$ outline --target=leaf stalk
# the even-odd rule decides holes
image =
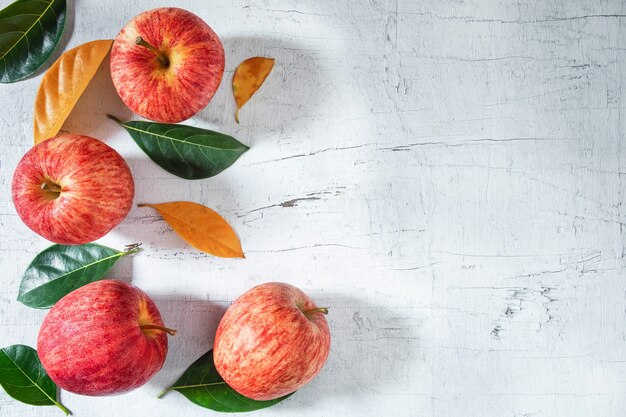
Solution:
[[[71,415],[72,415],[72,412],[61,403],[53,400],[54,404],[64,412],[66,416]]]
[[[110,114],[107,114],[107,118],[108,118],[118,123],[119,124],[123,125],[123,122],[118,118],[117,117]]]

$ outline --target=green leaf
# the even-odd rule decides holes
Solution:
[[[230,166],[249,148],[230,136],[214,131],[189,126],[173,124],[165,124],[141,121],[133,121],[123,122],[113,116],[107,116],[117,122],[126,129],[137,144],[153,161],[172,174],[185,179],[201,179],[214,176]]]
[[[92,243],[81,245],[53,245],[43,251],[36,256],[27,269],[22,278],[17,300],[30,307],[37,308],[50,308],[65,295],[80,287],[92,282],[102,279],[104,275],[120,257],[140,251],[134,247],[130,250],[123,252]]]
[[[59,41],[65,25],[66,9],[66,0],[17,0],[4,9],[0,11],[0,83],[10,83],[23,79],[35,73],[50,57]]]
[[[256,401],[243,396],[226,384],[215,368],[212,348],[192,364],[174,384],[159,394],[157,398],[160,398],[168,392],[172,390],[178,391],[194,403],[206,408],[221,412],[248,412],[272,406],[284,400],[294,393],[273,400],[265,401]]]
[[[38,406],[47,406],[54,405],[58,407],[67,415],[72,414],[69,410],[56,400],[57,394],[57,387],[46,373],[38,357],[36,350],[30,347],[22,345],[13,345],[8,347],[0,349],[0,384],[10,396],[17,400],[27,404]]]

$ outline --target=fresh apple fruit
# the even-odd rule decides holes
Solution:
[[[134,112],[148,119],[165,123],[175,123],[188,119],[204,108],[210,101],[220,84],[224,70],[225,58],[223,47],[217,35],[201,18],[186,10],[168,7],[149,10],[134,17],[119,33],[112,47],[110,61],[111,74],[114,85],[123,102]]]
[[[63,244],[81,244],[93,241],[103,236],[124,219],[130,210],[134,194],[134,182],[130,171],[124,159],[113,149],[97,139],[87,136],[67,134],[61,134],[36,145],[26,153],[19,163],[14,173],[12,185],[12,197],[17,213],[26,225],[35,232],[53,242]]]
[[[175,334],[174,330],[166,328],[154,303],[142,290],[118,280],[100,280],[81,287],[59,300],[45,317],[38,336],[37,351],[44,368],[52,380],[63,389],[77,394],[99,396],[123,393],[143,385],[161,369],[166,357],[168,345],[167,334]]]
[[[325,316],[328,308],[318,308],[306,294],[294,286],[283,283],[266,283],[253,288],[242,295],[228,308],[217,329],[214,345],[214,362],[218,372],[229,386],[244,396],[256,400],[268,400],[277,398],[295,391],[310,381],[322,368],[328,356],[330,347],[330,331]]]

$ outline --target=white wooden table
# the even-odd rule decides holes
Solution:
[[[623,149],[626,119],[622,113],[626,67],[626,4],[622,1],[445,0],[255,1],[168,1],[73,0],[62,48],[67,49],[93,39],[113,38],[130,17],[155,6],[179,5],[203,17],[222,38],[227,58],[225,79],[211,104],[188,124],[224,131],[251,146],[251,150],[223,174],[203,181],[184,181],[165,172],[147,158],[123,130],[104,116],[133,117],[116,95],[105,64],[63,128],[102,139],[126,157],[136,180],[136,202],[195,201],[216,209],[238,230],[247,257],[244,261],[214,258],[187,247],[151,209],[137,209],[101,243],[114,247],[141,241],[145,251],[116,265],[111,276],[129,279],[154,297],[167,324],[179,330],[162,371],[142,389],[114,398],[87,398],[63,392],[61,398],[77,417],[214,415],[173,392],[158,401],[155,395],[212,345],[214,331],[227,304],[253,285],[272,280],[288,281],[309,293],[318,303],[331,306],[332,350],[326,366],[317,379],[280,406],[254,413],[258,416],[401,416],[472,417],[623,416],[626,408],[626,282],[624,274],[626,155]],[[10,184],[14,167],[32,144],[32,108],[41,74],[27,81],[0,86],[2,136],[0,146],[0,345],[34,344],[45,312],[30,309],[15,301],[21,275],[37,252],[50,245],[23,226],[11,203]],[[241,112],[241,125],[235,125],[230,79],[240,61],[256,55],[276,57],[276,67],[260,91]],[[61,416],[59,409],[29,407],[0,392],[0,416]]]

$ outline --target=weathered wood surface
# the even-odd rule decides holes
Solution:
[[[326,367],[315,381],[278,407],[254,413],[259,416],[396,416],[477,417],[622,416],[626,407],[626,281],[623,275],[625,174],[623,80],[626,73],[626,4],[621,1],[452,1],[172,1],[204,18],[224,40],[228,72],[212,104],[187,123],[230,133],[252,148],[234,166],[211,180],[185,181],[166,173],[148,159],[121,128],[104,116],[108,113],[130,118],[113,88],[105,65],[63,128],[103,139],[126,157],[136,179],[136,202],[197,201],[218,210],[237,229],[248,257],[244,260],[223,260],[204,255],[187,246],[151,209],[137,209],[101,243],[117,247],[142,241],[144,252],[115,266],[114,276],[128,279],[154,296],[168,325],[179,328],[163,370],[143,388],[124,396],[94,399],[63,393],[61,398],[77,417],[212,415],[173,393],[158,401],[154,396],[211,345],[215,328],[227,304],[251,286],[270,280],[286,281],[302,288],[321,304],[331,306],[332,351]],[[2,141],[0,148],[0,345],[34,344],[44,312],[32,310],[15,301],[20,277],[34,255],[49,244],[23,226],[10,200],[11,173],[32,142],[32,106],[41,74],[27,81],[0,86]],[[71,1],[70,24],[62,45],[66,49],[90,40],[114,37],[127,20],[144,9],[165,5],[155,1]],[[230,79],[239,61],[257,55],[276,57],[276,67],[260,91],[240,112],[241,124],[235,125]],[[60,410],[20,405],[1,392],[0,416],[59,416]]]

